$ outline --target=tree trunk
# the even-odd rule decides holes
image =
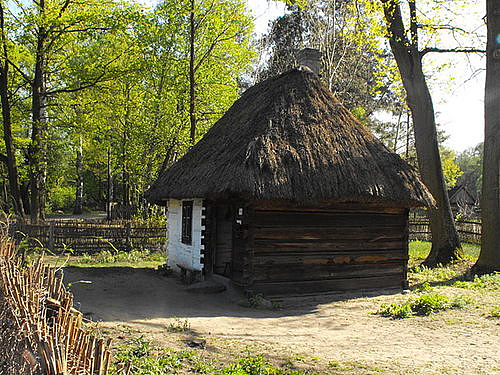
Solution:
[[[3,136],[6,150],[8,175],[10,191],[13,201],[14,211],[19,217],[24,218],[25,213],[19,185],[19,177],[15,152],[13,142],[11,123],[11,109],[9,100],[8,83],[9,63],[7,62],[8,56],[7,43],[4,26],[4,13],[3,6],[0,2],[0,25],[1,39],[3,51],[3,65],[0,70],[0,92],[3,126]]]
[[[443,175],[438,146],[435,119],[432,99],[422,69],[422,57],[418,50],[416,16],[412,17],[413,22],[410,23],[411,37],[411,43],[407,38],[398,2],[394,0],[382,0],[389,36],[390,45],[400,73],[407,96],[408,104],[412,115],[415,137],[415,143],[420,173],[424,182],[436,200],[436,206],[428,209],[432,238],[432,250],[423,265],[434,266],[438,264],[446,264],[463,256],[461,246],[455,226],[447,192]],[[409,4],[415,6],[414,2]]]
[[[76,182],[76,192],[75,203],[74,214],[82,214],[83,210],[83,191],[84,185],[82,172],[83,168],[82,153],[82,140],[80,137],[80,142],[76,154],[76,173],[77,177]]]
[[[195,0],[191,0],[190,23],[190,44],[189,67],[189,85],[190,89],[189,104],[190,132],[190,137],[191,145],[194,145],[195,141],[196,133],[195,102],[195,35]]]
[[[479,258],[473,268],[473,272],[479,274],[500,271],[500,104],[500,41],[498,36],[500,32],[500,4],[495,0],[487,0],[487,51],[485,97],[485,132],[483,166],[483,176],[481,198],[482,230],[481,252]]]
[[[46,31],[44,27],[40,25],[37,35],[37,46],[35,60],[35,65],[34,78],[32,82],[32,125],[31,144],[29,150],[30,182],[31,194],[31,208],[30,213],[32,223],[38,222],[44,218],[44,205],[46,170],[46,157],[45,153],[46,145],[46,123],[45,104],[46,99],[44,77],[45,71],[45,53]],[[39,11],[41,15],[45,10],[45,0],[39,0]]]
[[[106,209],[107,219],[108,221],[112,219],[112,215],[111,211],[113,198],[113,184],[111,170],[111,152],[110,147],[108,144],[107,155],[107,184],[106,205]]]

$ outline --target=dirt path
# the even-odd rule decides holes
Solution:
[[[75,300],[81,303],[80,310],[109,327],[125,325],[145,333],[161,341],[171,334],[166,330],[175,317],[187,319],[193,331],[202,336],[216,338],[221,342],[233,340],[261,345],[280,353],[298,353],[319,358],[322,362],[357,363],[365,364],[371,368],[379,368],[387,373],[414,374],[500,374],[500,323],[498,319],[488,319],[478,309],[470,308],[465,310],[445,312],[429,317],[393,320],[374,315],[380,304],[406,300],[406,295],[387,295],[336,301],[324,297],[316,299],[297,299],[286,302],[281,310],[262,310],[242,307],[237,303],[241,296],[234,292],[205,295],[188,293],[175,278],[164,278],[149,269],[115,268],[101,268],[85,269],[71,268],[65,270],[65,281],[74,283],[71,288],[75,295]],[[73,282],[87,279],[91,284]]]

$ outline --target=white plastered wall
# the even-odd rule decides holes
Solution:
[[[182,200],[168,199],[167,224],[167,241],[166,245],[167,259],[167,265],[176,271],[179,271],[178,264],[188,269],[193,270],[202,271],[203,265],[200,261],[203,256],[200,252],[205,248],[202,244],[202,232],[205,228],[202,224],[202,218],[203,200],[199,198],[185,199],[188,201],[193,201],[192,224],[192,244],[188,245],[181,242],[182,226]]]

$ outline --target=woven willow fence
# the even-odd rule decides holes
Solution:
[[[480,222],[470,221],[457,221],[455,222],[460,241],[467,243],[480,244],[481,240],[482,226]],[[431,241],[431,233],[428,219],[424,219],[416,220],[414,219],[409,221],[409,236],[410,240]]]
[[[10,231],[12,237],[18,241],[25,240],[30,248],[42,247],[56,253],[60,253],[70,249],[75,253],[93,253],[105,250],[118,250],[127,251],[132,249],[151,250],[159,250],[164,246],[166,235],[166,226],[153,227],[127,220],[123,220],[107,222],[106,221],[62,220],[60,221],[51,221],[41,224],[27,224],[18,222],[11,226]]]
[[[32,267],[23,267],[17,258],[15,245],[6,238],[0,238],[0,323],[3,332],[0,338],[0,374],[80,375],[107,375],[110,361],[110,339],[98,338],[82,321],[82,314],[73,307],[73,295],[63,286],[63,272],[45,264],[41,257]]]

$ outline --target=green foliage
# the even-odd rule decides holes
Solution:
[[[141,337],[133,339],[131,344],[127,346],[120,346],[115,356],[115,368],[110,372],[116,374],[116,367],[121,367],[129,362],[133,370],[133,374],[142,375],[159,375],[175,373],[180,369],[184,368],[191,358],[193,357],[194,353],[190,351],[175,352],[171,350],[161,349],[155,346],[148,340],[141,336]]]
[[[421,316],[427,316],[433,313],[450,309],[463,308],[472,303],[473,301],[469,297],[463,296],[458,296],[452,299],[440,293],[435,293],[427,294],[417,297],[411,297],[405,302],[401,304],[382,304],[377,314],[395,319],[399,319],[408,318],[416,315]]]
[[[390,317],[394,319],[402,319],[411,317],[413,314],[413,312],[410,304],[407,303],[403,304],[392,304],[388,305],[386,304],[382,304],[377,314],[386,317]]]
[[[483,143],[481,143],[476,146],[468,149],[457,155],[456,160],[457,164],[463,172],[463,174],[458,180],[458,184],[462,185],[477,199],[480,195],[482,180],[483,149]]]
[[[489,316],[493,318],[500,318],[500,307],[493,307],[495,308],[491,309]]]
[[[462,281],[460,280],[455,282],[452,286],[459,288],[470,289],[498,290],[500,290],[500,272],[478,276],[476,275],[472,281]]]
[[[427,316],[434,312],[445,310],[451,307],[450,299],[446,296],[442,294],[438,293],[431,293],[433,294],[425,295],[421,296],[415,299],[409,299],[408,302],[411,307],[412,312],[417,315]]]
[[[431,243],[423,241],[409,241],[409,250],[410,260],[414,261],[426,259],[426,258],[430,251],[431,247]],[[480,245],[466,243],[462,243],[463,250],[466,258],[469,259],[475,260],[478,258],[480,250]]]
[[[49,198],[50,208],[51,211],[62,210],[66,212],[69,212],[74,209],[76,188],[73,186],[54,186],[51,190],[49,194]]]
[[[181,319],[177,317],[174,317],[172,322],[169,324],[168,328],[167,328],[169,332],[177,332],[175,333],[185,332],[190,330],[190,324],[188,320],[189,319]]]
[[[120,266],[135,266],[154,267],[159,265],[165,263],[165,254],[158,252],[153,252],[146,250],[141,250],[121,251],[117,250],[111,251],[107,250],[103,250],[97,253],[91,254],[86,253],[81,256],[73,256],[65,260],[69,266],[89,267]],[[51,262],[57,262],[57,259],[47,259]]]
[[[464,172],[460,168],[456,161],[456,157],[455,153],[451,150],[440,146],[440,151],[443,173],[445,180],[447,188],[451,188],[455,186],[457,182]]]
[[[117,369],[122,367],[130,363],[133,374],[148,375],[159,375],[177,373],[198,373],[220,375],[298,375],[315,374],[309,371],[296,370],[285,368],[279,368],[272,365],[261,355],[253,356],[245,356],[238,361],[219,368],[214,367],[212,363],[208,363],[194,351],[176,351],[169,349],[163,349],[154,345],[142,336],[141,337],[132,339],[128,345],[119,346],[114,356],[115,362],[111,370],[111,374],[117,374]]]

